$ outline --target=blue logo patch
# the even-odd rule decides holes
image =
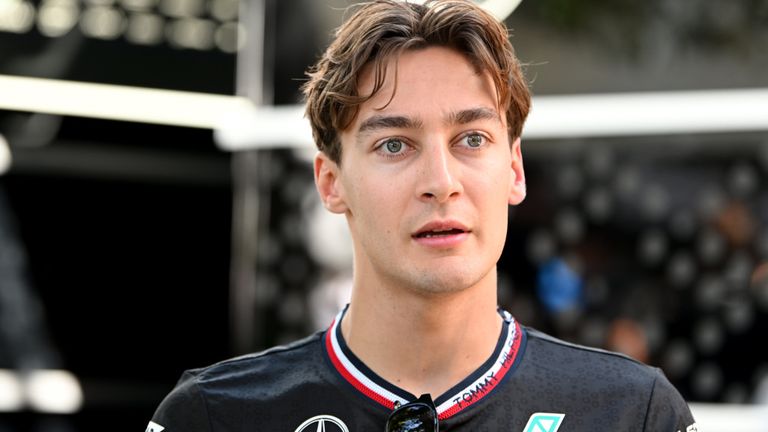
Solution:
[[[534,413],[529,419],[529,420],[523,431],[526,432],[556,432],[559,428],[565,415],[566,414],[552,413]]]

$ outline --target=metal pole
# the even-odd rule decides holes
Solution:
[[[264,186],[260,180],[266,177],[262,171],[268,164],[269,155],[255,150],[233,152],[232,161],[233,189],[232,249],[230,281],[230,312],[231,346],[235,354],[242,354],[263,348],[265,337],[262,326],[257,321],[261,307],[257,303],[260,297],[257,279],[258,247],[259,234],[269,222],[269,185]],[[246,30],[246,41],[237,56],[237,73],[236,82],[238,95],[247,97],[257,105],[270,104],[272,96],[266,81],[271,67],[264,59],[269,52],[266,35],[267,0],[242,0],[240,8],[240,20]]]

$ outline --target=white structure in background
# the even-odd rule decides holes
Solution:
[[[303,116],[304,107],[300,105],[257,107],[244,97],[142,88],[0,75],[0,109],[150,123],[199,128],[214,129],[217,142],[221,148],[232,151],[265,148],[313,148],[309,123]],[[523,139],[543,139],[618,136],[638,136],[660,134],[768,131],[768,88],[749,89],[622,93],[534,97],[533,107],[523,133]],[[712,110],[712,106],[728,107],[728,110]]]
[[[0,134],[0,176],[7,172],[11,165],[12,160],[12,156],[8,144],[3,135]]]
[[[83,403],[83,394],[78,380],[71,372],[64,370],[34,370],[27,372],[25,378],[27,403],[31,409],[40,412],[66,414],[79,411]]]
[[[22,381],[19,375],[14,371],[0,369],[0,412],[11,412],[23,410],[25,404],[24,397],[24,391]]]
[[[523,139],[546,139],[620,136],[624,137],[663,134],[733,132],[768,130],[768,89],[742,89],[738,90],[716,90],[625,93],[534,97],[531,112],[523,133]],[[313,147],[309,123],[303,116],[303,106],[261,107],[250,107],[238,109],[223,117],[216,130],[217,143],[224,149],[233,151],[260,148],[269,148],[281,143],[281,147]],[[728,106],[729,110],[712,110],[711,106]]]
[[[71,414],[80,410],[83,403],[83,393],[79,381],[71,372],[63,370],[37,370],[21,371],[0,369],[0,412],[10,412],[30,409],[37,412],[53,414]]]
[[[328,212],[318,199],[313,201],[310,208],[305,216],[305,222],[308,226],[307,247],[312,257],[322,265],[324,271],[317,286],[309,294],[310,309],[314,328],[319,329],[326,328],[339,311],[349,302],[353,284],[352,273],[353,247],[345,216]]]
[[[768,423],[768,405],[732,405],[696,403],[689,405],[701,432],[764,432]]]

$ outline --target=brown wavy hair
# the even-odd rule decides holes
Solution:
[[[490,14],[469,0],[430,0],[423,5],[397,0],[377,0],[360,5],[336,32],[333,41],[319,60],[307,73],[309,79],[303,87],[306,104],[306,115],[310,121],[316,146],[338,165],[341,161],[341,144],[338,133],[349,127],[354,120],[359,106],[379,92],[385,81],[387,60],[407,50],[438,46],[450,47],[464,54],[477,70],[490,73],[497,91],[499,108],[505,110],[511,140],[519,136],[530,107],[530,93],[522,72],[520,63],[509,40],[507,28]],[[361,71],[370,63],[374,71],[374,86],[371,94],[358,95],[358,81]]]

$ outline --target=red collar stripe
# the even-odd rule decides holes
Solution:
[[[505,313],[505,319],[508,323],[504,344],[498,356],[491,367],[479,374],[476,380],[447,399],[437,407],[439,419],[443,420],[449,418],[480,400],[492,391],[501,381],[515,363],[523,337],[522,331],[518,323],[510,315]],[[341,311],[333,321],[325,336],[325,345],[331,362],[343,378],[364,395],[390,410],[394,408],[395,401],[405,405],[409,401],[393,393],[370,379],[351,362],[342,349],[337,337],[338,326],[345,311]]]
[[[337,325],[343,315],[343,310],[336,318],[327,332],[325,339],[327,351],[334,366],[341,375],[351,384],[363,394],[389,409],[394,409],[394,401],[404,404],[408,401],[396,395],[372,381],[363,373],[357,369],[351,361],[345,355],[340,346],[336,337]]]

